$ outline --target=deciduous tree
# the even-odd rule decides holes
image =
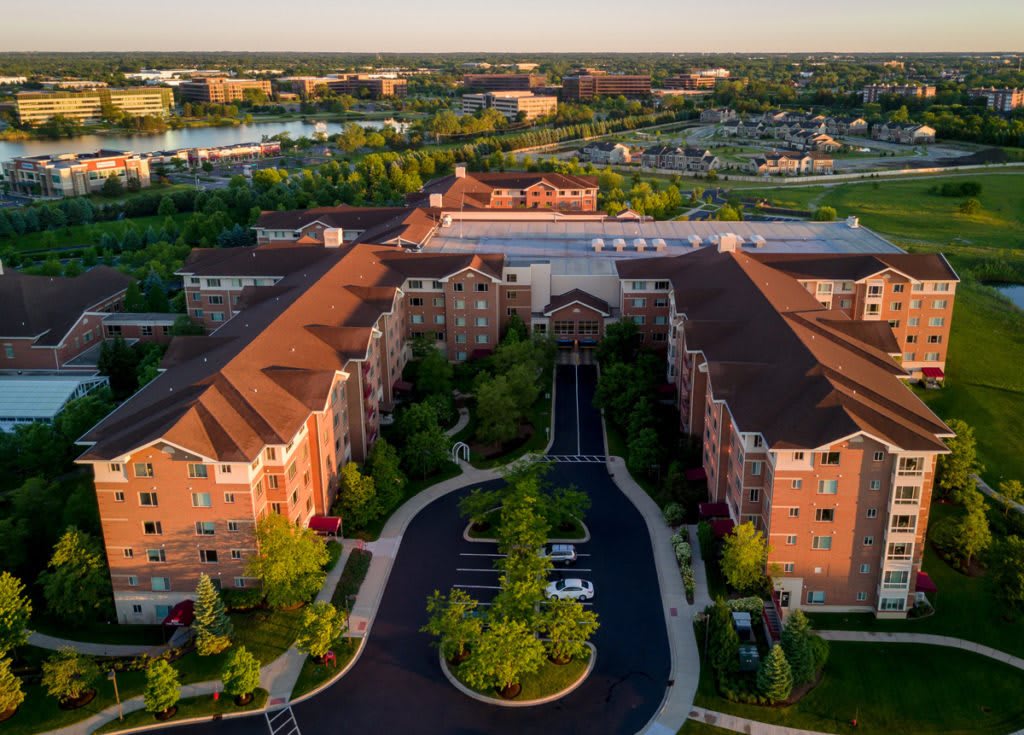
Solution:
[[[402,500],[404,489],[407,483],[407,479],[401,470],[399,456],[395,447],[383,438],[379,438],[375,443],[369,455],[369,463],[371,474],[374,484],[379,508],[381,512],[388,512],[399,505]]]
[[[73,647],[67,646],[60,649],[42,664],[42,684],[49,694],[62,702],[74,701],[81,698],[93,689],[100,676],[99,667],[92,659],[79,653]]]
[[[544,606],[539,619],[540,631],[545,638],[544,645],[550,659],[558,663],[564,663],[587,655],[588,651],[586,643],[598,629],[599,625],[596,613],[587,609],[577,600],[560,599],[550,601]]]
[[[436,589],[427,601],[428,622],[421,628],[421,632],[428,633],[436,637],[443,656],[450,661],[461,659],[469,648],[478,640],[482,632],[482,621],[474,614],[478,607],[478,601],[471,597],[464,589],[452,588],[446,597]]]
[[[145,710],[155,714],[166,713],[177,704],[181,695],[181,690],[178,673],[166,660],[156,659],[150,663],[146,670],[146,680],[144,692]]]
[[[1003,499],[1004,511],[1004,516],[1008,515],[1009,511],[1014,503],[1019,504],[1024,503],[1024,485],[1018,480],[1009,480],[1000,482],[998,490]]]
[[[322,586],[325,576],[323,569],[329,557],[325,542],[311,530],[291,524],[287,518],[278,514],[271,514],[259,521],[257,528],[258,553],[250,557],[247,570],[248,574],[260,580],[268,602],[273,607],[291,607],[305,602],[317,593]]]
[[[355,462],[349,462],[342,469],[339,480],[340,490],[339,502],[346,523],[352,528],[363,528],[377,516],[379,511],[375,485],[373,477],[361,473]]]
[[[977,447],[973,427],[959,419],[949,419],[946,423],[956,436],[945,440],[950,453],[938,456],[938,478],[937,483],[941,491],[955,502],[963,503],[965,494],[976,489],[975,475],[981,472],[983,468],[977,458]]]
[[[21,580],[6,571],[0,574],[0,657],[18,647],[28,642],[28,626],[32,612],[32,604],[25,592],[25,586]]]
[[[545,653],[544,646],[525,622],[508,618],[492,621],[489,628],[483,632],[471,656],[463,666],[465,679],[469,685],[478,688],[495,688],[508,693],[519,684],[523,676],[538,671],[542,666]]]
[[[0,657],[0,714],[7,713],[19,707],[25,698],[21,679],[12,671],[10,658]]]
[[[735,527],[732,532],[725,537],[721,564],[722,572],[731,586],[741,593],[755,592],[762,588],[766,577],[766,568],[768,552],[768,545],[762,532],[756,529],[752,523],[747,522]]]
[[[243,646],[239,646],[230,653],[221,677],[225,693],[241,699],[246,699],[260,686],[260,661]]]
[[[102,548],[97,540],[75,528],[68,528],[57,543],[47,568],[40,576],[39,582],[42,587],[48,611],[73,627],[93,622],[109,608],[111,597],[110,580]]]
[[[993,583],[996,596],[1011,609],[1018,613],[1024,612],[1024,537],[1010,535],[1000,542],[992,556]]]
[[[317,601],[304,610],[299,631],[295,643],[297,649],[317,658],[321,658],[339,641],[347,626],[347,614],[343,611],[338,610],[332,603],[324,601]]]

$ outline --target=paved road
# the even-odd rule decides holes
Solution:
[[[669,670],[668,642],[650,543],[642,517],[608,477],[604,463],[559,462],[549,476],[557,484],[572,482],[590,493],[594,504],[586,519],[594,540],[579,547],[582,556],[577,565],[596,586],[594,606],[603,625],[594,638],[598,653],[596,668],[583,686],[561,701],[537,708],[515,709],[499,708],[473,701],[454,690],[439,670],[436,650],[418,629],[424,623],[424,599],[434,588],[446,589],[455,584],[494,586],[498,574],[460,570],[489,568],[492,558],[464,555],[494,552],[494,546],[463,541],[464,524],[458,517],[456,503],[470,488],[452,494],[430,505],[415,518],[406,531],[366,648],[352,671],[324,693],[293,707],[302,735],[344,732],[383,733],[520,735],[524,733],[634,733],[642,729],[662,702]],[[557,375],[556,436],[551,455],[604,455],[600,415],[591,405],[597,375],[595,366],[559,366]],[[263,721],[246,718],[180,728],[183,732],[214,734],[260,732]],[[484,601],[494,595],[492,590],[472,589]]]

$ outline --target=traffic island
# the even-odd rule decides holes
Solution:
[[[494,689],[483,690],[472,687],[460,678],[461,664],[450,664],[439,652],[439,660],[443,673],[451,684],[463,694],[478,701],[497,706],[508,707],[527,707],[541,705],[556,701],[568,695],[582,685],[594,668],[597,656],[596,649],[591,643],[586,643],[590,654],[588,659],[576,659],[564,664],[558,664],[546,659],[540,670],[533,674],[523,676],[517,693],[507,692],[511,697],[502,696],[502,693]]]

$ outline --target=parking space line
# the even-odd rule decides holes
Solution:
[[[479,585],[454,584],[454,587],[462,588],[467,589],[485,589],[498,590],[503,589],[499,586]]]
[[[497,557],[502,558],[507,555],[502,554],[480,553],[472,553],[464,552],[459,554],[460,556],[477,557]]]
[[[489,569],[467,568],[456,568],[456,571],[461,572],[476,572],[497,573],[501,573],[505,570],[495,569]]]

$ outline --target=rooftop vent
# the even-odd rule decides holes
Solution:
[[[702,238],[696,234],[692,234],[687,238],[692,248],[699,248],[702,244]]]
[[[662,238],[656,238],[652,240],[652,244],[655,251],[662,252],[666,250],[667,246],[666,241]]]
[[[644,252],[647,244],[645,238],[637,238],[633,240],[633,245],[637,252]]]
[[[622,252],[625,250],[626,244],[625,240],[621,238],[617,238],[613,240],[613,245],[616,252]]]
[[[603,239],[599,238],[593,238],[591,245],[594,252],[602,252],[605,244]]]
[[[327,248],[336,248],[341,246],[344,241],[343,232],[343,228],[325,228],[323,231],[323,236],[324,246]]]
[[[725,233],[718,236],[717,249],[719,253],[736,252],[742,243],[742,238],[733,233]]]
[[[856,216],[848,216],[846,219],[846,224],[850,229],[855,229],[859,228],[859,218]]]
[[[751,242],[755,248],[760,249],[766,247],[766,242],[765,238],[761,235],[753,235],[751,238]]]

